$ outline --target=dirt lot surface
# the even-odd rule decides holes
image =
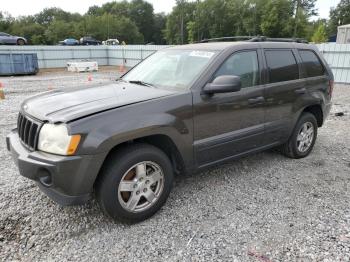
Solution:
[[[5,137],[15,125],[20,103],[29,96],[50,89],[109,82],[117,76],[116,71],[104,70],[98,73],[89,74],[85,73],[44,72],[37,76],[1,77],[0,81],[4,86],[6,100],[0,100],[0,260],[49,261],[246,261],[350,261],[350,86],[335,86],[332,112],[324,127],[319,130],[319,135],[313,153],[305,159],[291,160],[273,151],[253,155],[198,174],[178,177],[175,182],[173,190],[165,206],[153,218],[135,225],[126,225],[111,221],[103,215],[95,201],[76,207],[60,207],[39,191],[35,183],[20,176],[5,146]],[[335,116],[342,111],[345,116]]]

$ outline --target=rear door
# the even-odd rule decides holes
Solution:
[[[329,82],[330,80],[328,75],[326,69],[318,56],[313,50],[307,50],[302,49],[298,50],[304,71],[304,77],[305,77],[308,90],[312,92],[313,91],[318,90],[323,92],[327,92],[329,88]],[[331,98],[328,96],[329,100]]]
[[[305,80],[300,77],[301,73],[301,69],[297,61],[299,57],[297,55],[296,50],[292,49],[265,49],[264,54],[266,69],[266,77],[267,81],[265,94],[266,104],[266,112],[265,139],[268,144],[278,143],[287,139],[293,129],[295,104],[299,97],[300,96],[306,93]]]
[[[258,48],[253,50],[242,50],[229,55],[226,60],[212,76],[211,81],[217,76],[226,75],[235,75],[241,77],[242,89],[237,92],[219,94],[215,94],[211,96],[201,94],[200,90],[193,93],[194,107],[194,147],[197,164],[200,167],[233,157],[233,156],[259,148],[263,144],[264,126],[264,88],[261,84],[260,61],[260,57]]]

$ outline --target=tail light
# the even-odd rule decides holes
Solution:
[[[334,81],[333,80],[329,80],[329,93],[330,97],[332,97],[334,86]]]

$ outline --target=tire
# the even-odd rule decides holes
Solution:
[[[25,45],[25,41],[22,39],[18,39],[17,41],[17,45],[21,45],[19,46]]]
[[[173,177],[173,169],[170,160],[164,152],[154,146],[146,144],[135,144],[119,150],[108,157],[101,171],[95,187],[97,200],[103,212],[112,218],[119,221],[129,223],[136,223],[144,220],[155,214],[163,205],[168,197],[172,187]],[[122,188],[127,187],[126,191]],[[147,170],[145,175],[144,170]]]
[[[287,142],[280,147],[281,151],[285,156],[296,159],[304,158],[310,154],[314,146],[317,136],[317,132],[318,126],[317,121],[314,115],[310,113],[303,113],[299,119],[294,129],[292,134]],[[305,130],[309,130],[313,129],[313,134],[311,139],[310,134],[305,134],[308,133],[303,131],[306,126],[311,128]],[[306,141],[304,147],[302,146],[302,142],[299,141]],[[299,139],[305,137],[305,139]],[[311,131],[308,132],[311,133]]]

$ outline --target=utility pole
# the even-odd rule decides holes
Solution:
[[[197,3],[196,10],[197,8],[196,17],[197,22],[196,20],[197,34],[197,41],[200,41],[200,32],[199,28],[200,18],[200,13],[199,0],[197,0]]]
[[[184,14],[183,1],[181,1],[181,44],[184,44]]]
[[[109,13],[107,13],[107,39],[111,38],[109,36],[110,28],[109,17]]]
[[[181,13],[181,44],[184,44],[184,20],[183,13]]]
[[[299,16],[299,11],[301,4],[301,0],[295,0],[296,2],[295,20],[294,28],[293,37],[296,37],[297,35],[298,20]]]

